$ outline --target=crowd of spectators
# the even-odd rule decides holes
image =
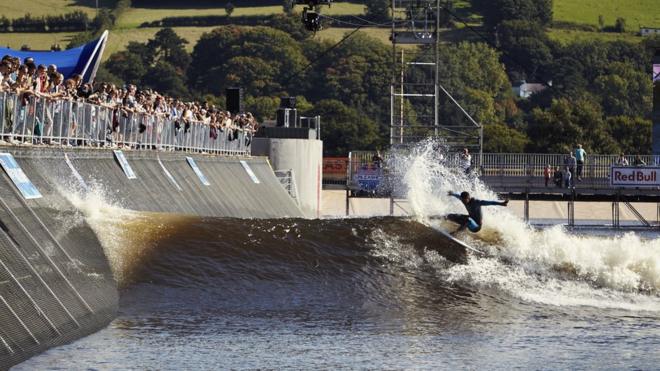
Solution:
[[[112,126],[108,130],[114,132],[120,132],[120,117],[140,113],[170,118],[176,130],[187,132],[192,122],[201,123],[209,127],[209,136],[216,140],[219,132],[226,132],[229,140],[236,139],[240,131],[254,133],[259,125],[251,113],[232,114],[206,102],[185,102],[179,99],[163,95],[151,89],[138,89],[135,85],[117,86],[106,82],[85,83],[81,75],[74,75],[66,80],[55,65],[36,65],[33,58],[25,58],[22,62],[18,58],[6,54],[0,62],[0,93],[7,92],[16,94],[24,106],[30,98],[48,100],[68,100],[99,105],[113,110]]]

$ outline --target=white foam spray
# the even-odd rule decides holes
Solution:
[[[485,229],[477,235],[494,235],[498,238],[477,239],[468,233],[461,236],[469,243],[478,245],[489,253],[488,257],[472,257],[466,265],[455,265],[441,271],[447,280],[498,289],[525,300],[556,305],[579,305],[636,310],[660,311],[660,239],[643,239],[633,233],[612,237],[579,236],[568,233],[560,226],[538,231],[503,207],[483,207]],[[469,177],[449,165],[444,147],[436,142],[428,141],[417,146],[410,153],[394,155],[397,168],[406,169],[401,176],[402,185],[407,189],[407,199],[416,218],[424,224],[437,227],[428,217],[452,212],[465,213],[465,209],[458,200],[447,195],[447,191],[467,191],[478,199],[497,199],[496,195],[477,179]]]
[[[158,246],[158,241],[169,236],[183,221],[190,221],[190,217],[173,214],[153,213],[132,211],[117,205],[107,196],[102,185],[92,183],[87,191],[73,183],[59,181],[59,192],[81,212],[75,215],[68,215],[65,223],[70,229],[84,220],[92,228],[100,242],[108,259],[115,278],[122,287],[132,282],[134,274],[152,249]]]

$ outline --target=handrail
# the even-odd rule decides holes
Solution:
[[[612,164],[621,166],[620,155],[588,155],[583,164],[576,164],[570,167],[572,178],[570,184],[566,184],[563,177],[556,184],[553,177],[557,167],[560,171],[566,168],[565,162],[569,154],[509,153],[484,153],[481,162],[478,156],[473,156],[469,172],[477,174],[491,187],[506,188],[513,187],[542,188],[562,188],[571,187],[597,189],[610,188],[610,176]],[[373,163],[374,151],[354,151],[350,154],[346,184],[350,186],[355,183],[355,177],[358,172],[366,172],[370,169],[379,168],[380,164]],[[444,155],[437,161],[442,161],[447,167],[459,169],[464,167],[464,163],[459,154]],[[391,154],[384,153],[383,167],[387,167],[389,176],[396,174],[397,161],[392,161]],[[660,156],[643,155],[638,157],[644,162],[641,166],[660,165]],[[550,178],[546,185],[544,170],[547,165],[551,166]],[[630,167],[634,167],[636,156],[624,156]]]
[[[23,96],[12,93],[2,92],[0,96],[0,144],[26,144],[64,146],[106,147],[132,149],[146,149],[230,155],[249,155],[253,131],[235,127],[218,127],[202,121],[169,117],[163,114],[123,111],[119,108],[71,100],[57,99],[34,96]]]

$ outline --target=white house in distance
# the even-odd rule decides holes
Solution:
[[[642,37],[647,36],[656,35],[660,35],[660,28],[646,27],[640,27],[640,34]]]
[[[513,92],[515,96],[523,99],[527,99],[532,95],[539,92],[544,90],[547,88],[544,84],[538,83],[527,83],[524,79],[513,84]]]

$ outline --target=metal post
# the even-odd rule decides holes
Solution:
[[[400,84],[401,82],[400,91],[401,96],[400,99],[400,114],[399,143],[402,144],[404,143],[404,67],[405,63],[404,56],[404,50],[402,47],[401,54],[401,65]]]
[[[435,64],[434,83],[434,135],[437,137],[439,134],[439,87],[439,50],[440,28],[440,14],[441,10],[440,5],[440,0],[436,0],[436,15],[434,51],[434,60]]]
[[[346,189],[346,201],[345,208],[346,216],[349,216],[350,214],[350,199],[349,195],[350,191],[349,189]]]
[[[525,222],[529,222],[529,193],[527,189],[525,192],[524,211],[524,218]]]

